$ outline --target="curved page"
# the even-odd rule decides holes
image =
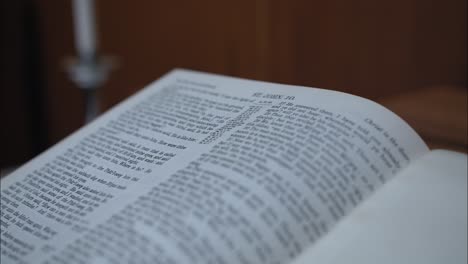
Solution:
[[[287,263],[327,232],[348,212],[412,161],[427,152],[427,147],[409,126],[391,112],[371,101],[339,92],[245,80],[176,69],[128,99],[25,165],[1,181],[1,263],[276,263]]]

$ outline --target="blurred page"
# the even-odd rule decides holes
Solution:
[[[339,92],[267,83],[179,70],[165,76],[2,180],[1,215],[2,263],[14,262],[85,263],[93,262],[126,263],[130,262],[191,263],[221,262],[226,263],[286,263],[332,228],[334,224],[375,190],[415,159],[427,152],[427,147],[411,128],[391,112],[371,101]]]
[[[316,263],[327,264],[358,263],[364,264],[385,263],[432,264],[441,263],[462,264],[467,263],[467,155],[459,153],[437,150],[431,152],[412,164],[394,179],[389,182],[338,224],[333,231],[307,250],[294,264]]]

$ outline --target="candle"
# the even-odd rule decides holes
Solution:
[[[78,51],[79,59],[82,60],[93,60],[96,53],[97,46],[97,42],[95,29],[95,25],[94,0],[73,0],[73,15],[74,19],[75,39],[75,45]]]

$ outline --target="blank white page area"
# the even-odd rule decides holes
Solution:
[[[441,150],[437,150],[429,153],[419,159],[386,184],[332,229],[330,233],[324,237],[297,259],[293,264],[318,263],[326,264],[337,263],[378,263],[382,264],[389,263],[419,263],[423,264],[438,263],[467,263],[467,158],[465,154]]]

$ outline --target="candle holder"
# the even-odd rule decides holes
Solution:
[[[94,119],[99,113],[99,104],[97,96],[97,91],[107,79],[111,70],[117,66],[114,57],[102,57],[98,59],[67,58],[65,61],[65,66],[70,78],[83,93],[85,100],[85,123],[88,123]]]

